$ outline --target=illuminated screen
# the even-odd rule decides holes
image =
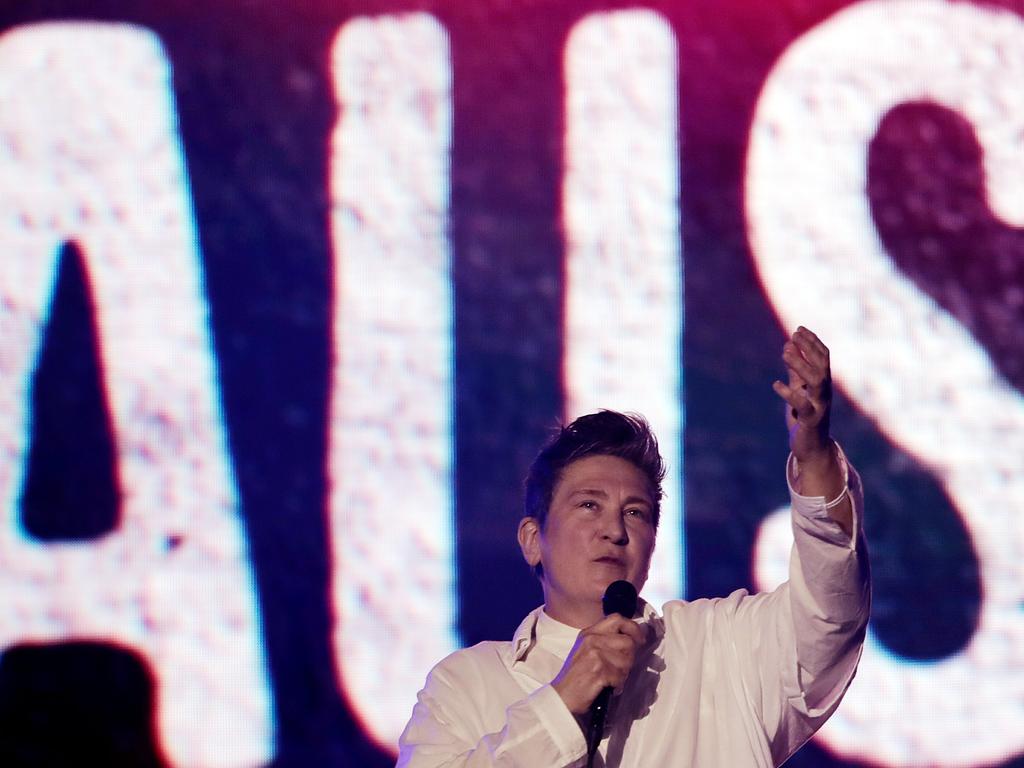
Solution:
[[[393,765],[397,739],[430,666],[455,648],[508,637],[542,596],[515,543],[523,476],[537,449],[558,422],[603,406],[647,414],[670,467],[648,602],[770,587],[782,580],[789,546],[783,413],[773,389],[785,335],[803,323],[830,345],[837,388],[832,430],[864,477],[875,599],[860,671],[837,714],[788,766],[1024,766],[1024,20],[1022,2],[886,0],[759,3],[736,0],[481,2],[24,0],[0,9],[0,765],[84,764],[228,768]]]

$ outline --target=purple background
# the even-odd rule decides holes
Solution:
[[[562,49],[574,22],[594,10],[645,7],[659,11],[672,24],[679,44],[682,251],[685,255],[685,332],[680,358],[685,380],[684,478],[688,597],[720,595],[751,584],[752,545],[761,516],[786,500],[780,478],[787,447],[778,404],[772,390],[783,333],[756,277],[743,221],[743,165],[752,113],[767,72],[789,43],[847,3],[792,0],[767,4],[726,0],[627,4],[549,1],[403,2],[158,2],[43,0],[4,5],[0,29],[49,19],[129,21],[153,29],[168,52],[197,221],[227,421],[253,560],[278,719],[279,750],[273,766],[385,766],[394,760],[365,738],[336,685],[332,660],[324,462],[329,374],[331,256],[328,226],[328,141],[336,116],[327,55],[337,29],[353,16],[421,10],[434,14],[449,32],[454,66],[451,223],[455,299],[456,497],[460,628],[466,643],[507,637],[541,595],[514,545],[521,477],[548,428],[563,413],[561,315]],[[964,119],[932,104],[907,104],[886,116],[870,148],[868,196],[881,238],[899,267],[973,333],[1014,387],[1024,385],[1024,310],[1005,289],[1021,283],[1022,234],[996,221],[984,202],[978,142]],[[980,598],[977,558],[962,523],[935,478],[887,440],[838,393],[834,431],[860,468],[868,493],[875,591],[873,629],[892,653],[926,662],[958,652],[972,636]],[[71,249],[67,251],[34,391],[35,424],[24,522],[42,540],[89,539],[117,524],[109,436],[97,371],[87,286]],[[0,739],[13,756],[58,738],[76,743],[79,760],[106,750],[102,731],[137,740],[146,753],[147,671],[130,651],[84,643],[6,653],[0,666]],[[848,766],[812,744],[791,760],[793,766]],[[91,500],[89,518],[67,518],[61,488]],[[88,723],[74,701],[94,703]],[[953,231],[944,212],[964,223]]]

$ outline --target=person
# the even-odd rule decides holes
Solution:
[[[642,589],[655,543],[664,469],[654,436],[641,417],[605,411],[577,418],[541,451],[527,478],[525,513],[517,533],[523,556],[542,581],[544,604],[526,617],[510,642],[484,642],[448,656],[430,672],[399,743],[398,765],[410,768],[501,766],[582,766],[587,763],[586,727],[592,702],[605,687],[614,689],[595,764],[617,768],[684,766],[691,768],[742,768],[780,765],[809,738],[835,710],[854,676],[865,634],[870,604],[870,583],[862,522],[863,496],[859,478],[829,434],[831,386],[828,348],[803,326],[784,343],[782,356],[789,378],[772,386],[786,404],[791,453],[785,468],[791,496],[794,540],[788,581],[771,592],[751,594],[742,588],[723,598],[669,601],[660,613],[642,600],[634,618],[602,614],[602,596],[609,583],[623,578]]]

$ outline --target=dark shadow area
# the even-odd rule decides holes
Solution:
[[[539,586],[519,554],[515,533],[522,514],[522,483],[535,454],[563,414],[563,238],[560,205],[562,174],[563,52],[565,37],[582,10],[565,4],[514,5],[490,7],[487,14],[446,14],[443,19],[451,36],[453,73],[453,125],[451,209],[452,273],[454,292],[454,340],[457,555],[459,579],[459,628],[464,644],[509,639],[524,615],[542,602]]]
[[[934,477],[901,451],[892,450],[882,472],[875,469],[865,483],[865,504],[870,513],[869,537],[873,588],[871,628],[881,642],[893,652],[908,659],[927,661],[942,659],[965,649],[977,627],[982,598],[978,558],[962,519]]]
[[[884,116],[868,153],[868,191],[872,214],[883,244],[896,265],[923,291],[960,322],[986,350],[998,372],[1019,390],[1024,384],[1024,231],[1006,225],[993,214],[986,195],[982,151],[972,125],[956,112],[932,103],[918,102],[900,105]]]
[[[896,265],[925,293],[958,320],[984,349],[1001,375],[1019,389],[1024,383],[1024,359],[1020,329],[1024,316],[1024,263],[1024,233],[1005,225],[993,215],[986,196],[982,151],[972,125],[955,112],[932,103],[918,102],[897,106],[882,119],[868,152],[868,191],[872,214],[882,242]],[[960,517],[938,484],[905,456],[892,453],[882,482],[868,484],[868,502],[873,509],[872,540],[876,593],[873,618],[875,631],[891,650],[911,658],[935,660],[965,647],[976,625],[982,597],[977,557]]]
[[[75,243],[66,243],[59,257],[53,295],[32,382],[28,458],[21,499],[21,518],[25,529],[34,537],[47,542],[96,538],[116,527],[119,515],[120,493],[117,480],[115,447],[103,379],[93,302],[84,257]]]
[[[45,768],[92,765],[108,768],[161,768],[166,765],[160,753],[154,727],[154,684],[148,666],[136,655],[123,649],[100,643],[79,642],[54,645],[27,645],[14,647],[0,655],[0,764],[8,768]]]

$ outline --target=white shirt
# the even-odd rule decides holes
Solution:
[[[613,697],[596,765],[620,768],[683,766],[690,768],[765,768],[782,764],[834,712],[854,675],[864,636],[870,601],[868,566],[862,531],[863,495],[859,479],[840,452],[854,509],[854,536],[847,536],[827,514],[825,498],[799,496],[790,486],[795,544],[791,558],[789,580],[773,592],[753,595],[739,589],[726,598],[666,602],[661,615],[645,602],[638,622],[651,625],[651,641],[641,649],[621,695]],[[400,740],[399,765],[411,768],[496,766],[538,768],[586,765],[586,743],[581,728],[550,683],[558,673],[580,630],[558,623],[538,607],[523,620],[511,642],[486,642],[452,653],[431,671]]]

